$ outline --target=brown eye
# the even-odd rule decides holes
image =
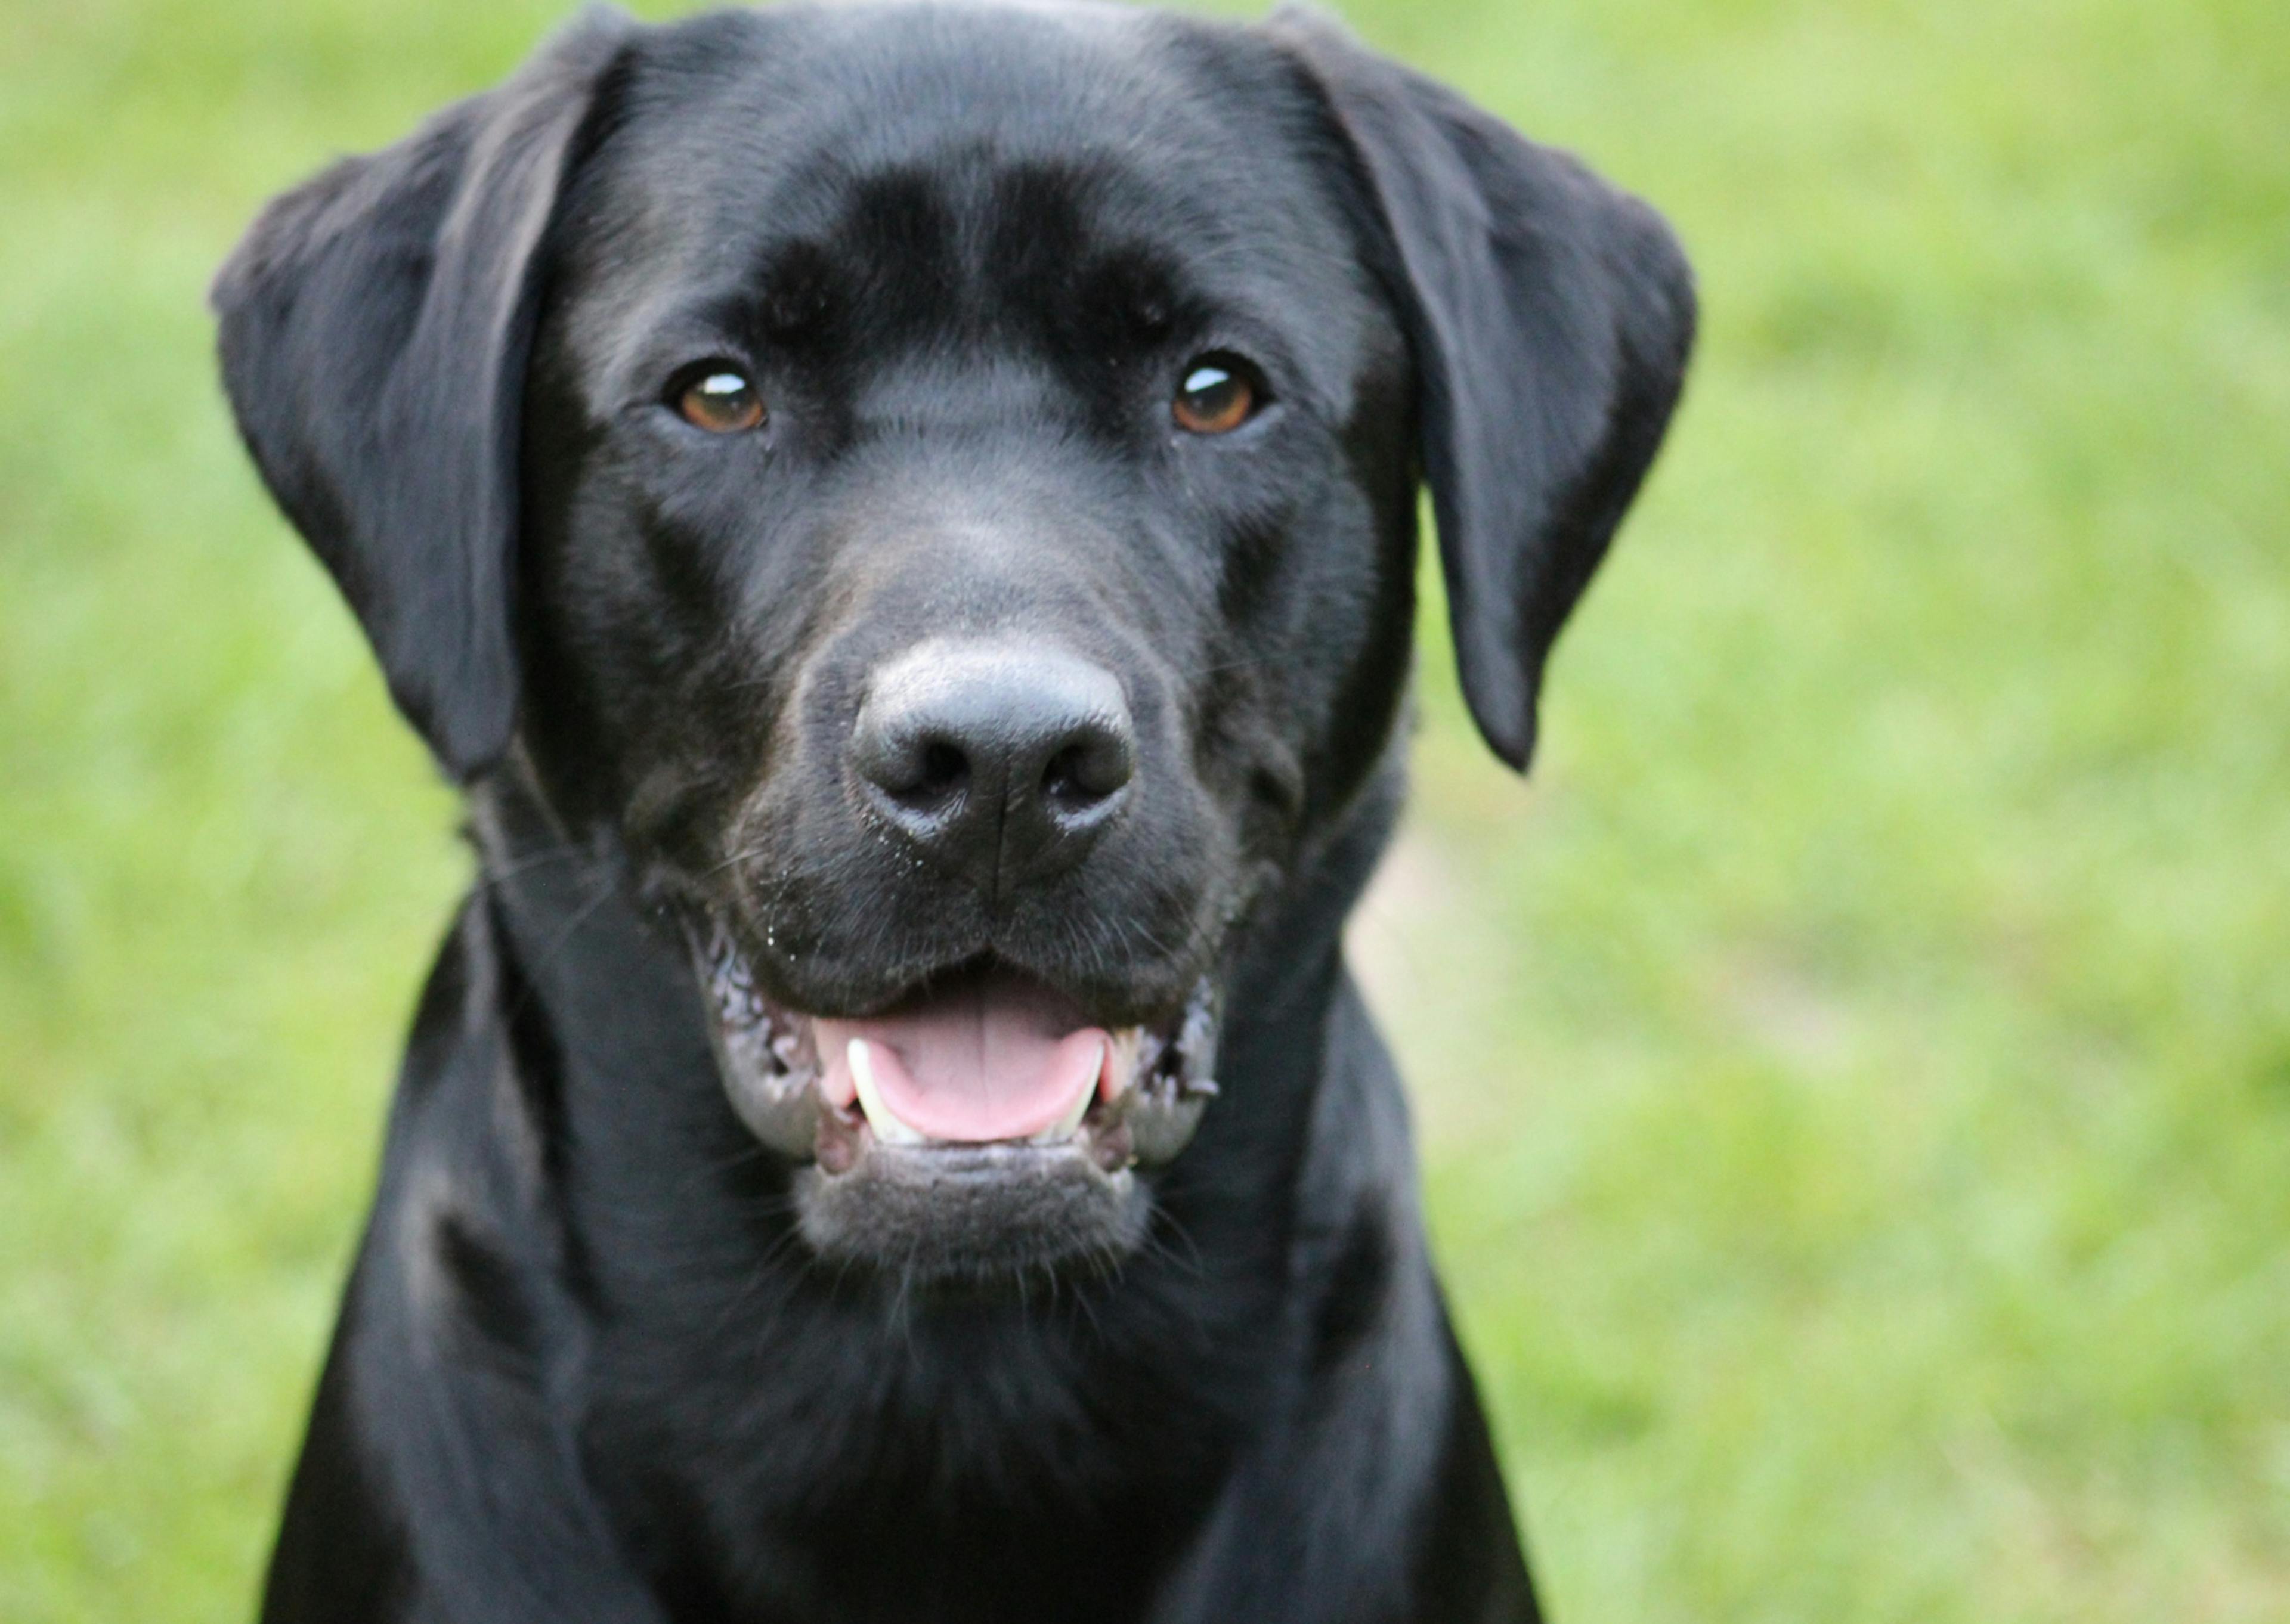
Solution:
[[[748,378],[735,370],[721,369],[706,372],[686,385],[677,399],[679,413],[694,426],[714,434],[734,434],[760,427],[767,413],[759,394]]]
[[[1223,435],[1238,428],[1253,414],[1259,404],[1258,392],[1238,358],[1212,356],[1197,357],[1186,370],[1171,409],[1176,425],[1189,433],[1205,436]]]

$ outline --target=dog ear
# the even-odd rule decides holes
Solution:
[[[539,300],[538,252],[605,80],[634,25],[599,7],[577,19],[500,87],[448,108],[397,146],[342,162],[266,207],[220,270],[212,288],[223,380],[239,428],[272,495],[327,567],[369,636],[396,701],[455,778],[477,775],[508,748],[519,691],[511,602],[518,499],[518,438],[524,379]]]
[[[1445,89],[1368,51],[1311,9],[1285,7],[1267,27],[1304,66],[1333,117],[1389,241],[1395,286],[1418,372],[1422,466],[1430,484],[1464,693],[1485,739],[1503,760],[1523,772],[1533,752],[1541,674],[1554,638],[1587,584],[1657,449],[1682,383],[1696,314],[1690,267],[1665,224],[1648,206],[1600,181],[1568,155],[1533,144]]]

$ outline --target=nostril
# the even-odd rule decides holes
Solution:
[[[963,805],[973,776],[970,758],[960,746],[944,739],[909,740],[902,748],[885,753],[894,760],[875,764],[889,771],[869,770],[867,774],[887,804],[900,812],[934,822]]]
[[[964,789],[970,773],[969,759],[959,747],[943,740],[931,740],[922,749],[918,775],[909,793],[917,799],[939,800]]]
[[[1084,806],[1101,797],[1100,794],[1086,788],[1082,776],[1085,748],[1077,745],[1060,752],[1051,759],[1045,770],[1042,781],[1043,793],[1053,804]]]
[[[1116,796],[1129,783],[1133,769],[1131,752],[1121,736],[1109,732],[1077,740],[1053,753],[1044,768],[1040,782],[1043,797],[1053,812],[1072,815],[1090,812]]]
[[[886,809],[936,820],[964,800],[973,775],[973,762],[960,744],[941,734],[884,723],[880,718],[864,718],[854,738],[853,764],[859,774]]]

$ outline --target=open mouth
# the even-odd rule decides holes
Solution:
[[[741,1118],[763,1143],[831,1177],[908,1155],[976,1162],[976,1152],[995,1148],[1005,1164],[1022,1148],[1066,1163],[1079,1156],[1105,1176],[1171,1160],[1188,1143],[1215,1085],[1211,1076],[1215,1025],[1209,984],[1202,980],[1180,1011],[1161,1021],[1117,1028],[1093,1023],[1078,1005],[1037,977],[992,960],[973,961],[927,978],[880,1013],[862,1018],[817,1017],[778,1005],[762,993],[745,958],[720,924],[692,932],[695,961],[712,1005],[712,1029],[728,1093]]]

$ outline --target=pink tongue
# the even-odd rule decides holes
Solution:
[[[846,1106],[856,1094],[847,1054],[852,1038],[868,1042],[875,1086],[885,1105],[904,1123],[933,1139],[970,1143],[1028,1138],[1052,1126],[1098,1086],[1111,1039],[1102,1028],[1080,1024],[1080,1015],[1067,1001],[1037,982],[1008,975],[965,976],[894,1013],[860,1020],[817,1020],[814,1031],[817,1050],[825,1064],[821,1087],[829,1101]]]

